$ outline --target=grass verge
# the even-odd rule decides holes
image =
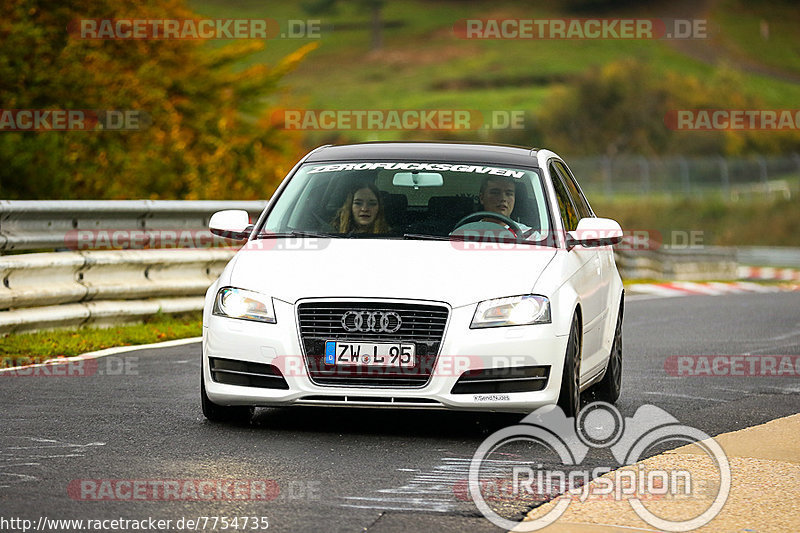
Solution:
[[[370,51],[369,12],[358,2],[340,2],[336,13],[310,15],[299,2],[267,3],[260,0],[189,0],[188,5],[201,16],[227,18],[274,18],[284,31],[288,20],[317,20],[326,27],[317,38],[277,38],[269,41],[266,47],[242,60],[240,67],[256,64],[270,65],[311,41],[320,46],[280,83],[286,89],[284,102],[264,101],[265,107],[283,106],[311,109],[475,109],[490,116],[493,111],[521,110],[537,116],[555,89],[572,83],[575,77],[593,67],[633,57],[653,66],[658,76],[673,72],[708,80],[717,68],[675,50],[667,40],[653,39],[507,39],[459,39],[452,30],[457,20],[475,18],[510,18],[537,19],[578,17],[582,14],[569,10],[570,2],[527,2],[519,0],[484,2],[404,0],[384,3],[384,48]],[[735,48],[745,48],[755,61],[796,72],[798,66],[793,5],[780,3],[767,9],[749,6],[743,18],[742,0],[726,0],[715,7],[714,16],[722,21],[723,41]],[[800,95],[800,88],[793,82],[742,72],[737,91],[761,95],[767,108],[793,108]],[[328,131],[308,131],[308,146],[330,142],[434,138],[441,138],[443,132],[354,130],[343,130],[336,135]],[[603,16],[629,18],[657,16],[648,5],[633,4],[616,8]],[[457,138],[510,142],[492,136],[492,130],[467,130],[453,133]],[[757,36],[761,17],[773,24],[770,41]],[[211,41],[209,48],[221,47],[225,41]],[[537,143],[536,139],[524,140],[524,144]]]
[[[668,197],[645,199],[641,197],[622,197],[616,199],[602,198],[595,200],[590,199],[594,211],[600,216],[617,220],[623,229],[631,232],[644,231],[663,245],[681,246],[686,244],[729,246],[800,246],[800,211],[796,206],[797,198],[732,202],[719,198],[690,198]],[[688,238],[700,240],[691,243],[687,242]]]
[[[199,312],[176,315],[157,314],[138,324],[119,325],[107,328],[82,328],[75,330],[57,330],[3,335],[0,344],[0,368],[14,366],[23,358],[28,363],[36,363],[59,357],[70,357],[93,351],[120,346],[140,345],[176,339],[200,336],[202,331],[202,316]]]

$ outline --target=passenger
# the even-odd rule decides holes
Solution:
[[[374,184],[358,184],[350,191],[344,203],[338,211],[333,223],[334,228],[341,233],[385,233],[390,229],[385,219],[384,208],[380,192]]]

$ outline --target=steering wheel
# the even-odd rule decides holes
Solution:
[[[510,218],[499,213],[487,211],[479,211],[466,216],[456,223],[453,229],[453,231],[462,226],[468,223],[486,218],[493,218],[502,222],[508,226],[510,231],[511,231],[517,239],[522,232],[518,224]]]

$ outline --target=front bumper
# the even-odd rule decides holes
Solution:
[[[311,381],[298,336],[294,306],[275,300],[277,324],[268,324],[209,315],[203,329],[203,367],[207,395],[212,402],[222,405],[284,406],[306,405],[456,409],[461,410],[524,412],[557,402],[567,341],[567,336],[557,336],[553,324],[477,329],[468,329],[474,312],[473,306],[452,309],[449,321],[430,380],[422,387],[333,386],[316,384]],[[452,393],[454,385],[468,370],[526,367],[548,367],[549,377],[541,390],[522,392]],[[212,380],[209,362],[211,358],[271,365],[279,370],[289,388],[284,389],[246,386],[221,383]]]

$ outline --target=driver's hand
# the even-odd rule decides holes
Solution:
[[[486,222],[491,222],[502,226],[506,229],[510,229],[511,228],[507,224],[496,218],[490,217],[485,218],[481,219],[481,221]]]
[[[489,217],[481,219],[481,221],[488,222],[492,222],[503,227],[503,228],[511,233],[516,237],[517,237],[517,233],[507,224],[498,219]]]

